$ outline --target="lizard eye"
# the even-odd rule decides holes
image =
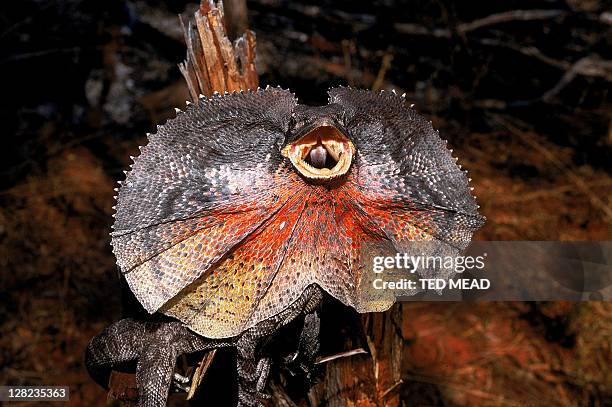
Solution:
[[[341,176],[347,173],[351,165],[355,150],[353,143],[340,131],[333,126],[328,125],[324,125],[315,128],[284,148],[281,153],[289,159],[297,171],[306,178],[314,180],[330,180]]]

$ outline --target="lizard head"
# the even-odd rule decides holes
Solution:
[[[286,144],[281,152],[283,156],[288,158],[297,172],[307,180],[317,182],[331,182],[346,174],[350,169],[355,153],[355,147],[342,124],[343,112],[340,105],[334,104],[320,107],[297,106],[293,113]]]

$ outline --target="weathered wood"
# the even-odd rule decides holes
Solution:
[[[208,0],[204,0],[193,16],[193,20],[186,23],[181,20],[187,47],[187,55],[185,61],[178,65],[186,81],[193,101],[197,102],[200,94],[210,97],[215,92],[221,93],[252,89],[256,89],[258,85],[258,77],[255,66],[255,36],[251,31],[247,30],[232,44],[226,33],[224,21],[224,10],[221,2],[216,4]]]
[[[309,402],[311,406],[325,405],[331,407],[369,407],[380,406],[391,407],[399,405],[399,390],[401,383],[401,369],[403,342],[401,335],[401,330],[403,315],[402,304],[396,304],[392,309],[384,313],[365,314],[362,318],[363,325],[368,345],[369,355],[357,355],[332,361],[327,366],[324,380],[312,388],[308,396]]]
[[[187,397],[187,401],[193,398],[205,375],[207,371],[210,367],[215,357],[217,350],[215,349],[206,353],[196,368],[193,375],[190,388]]]

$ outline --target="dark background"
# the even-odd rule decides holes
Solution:
[[[482,240],[610,240],[612,136],[611,82],[612,4],[599,0],[466,2],[416,1],[322,1],[303,3],[274,0],[248,2],[250,26],[256,33],[261,84],[281,85],[294,91],[303,104],[325,104],[327,87],[340,84],[377,89],[397,89],[432,121],[455,150],[461,164],[469,170],[482,212],[489,220],[474,238]],[[88,378],[81,361],[87,341],[120,315],[120,300],[109,235],[115,185],[145,139],[145,133],[174,115],[173,107],[182,107],[188,95],[177,67],[185,54],[177,14],[195,11],[196,3],[184,1],[21,1],[0,5],[0,117],[2,140],[0,157],[0,384],[70,384],[72,405],[104,405],[105,393]],[[612,405],[612,306],[606,302],[554,303],[407,304],[407,335],[402,392],[406,405]],[[501,13],[508,18],[481,19]],[[527,17],[516,10],[531,10]]]

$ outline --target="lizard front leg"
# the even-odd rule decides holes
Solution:
[[[265,321],[250,329],[241,335],[236,345],[237,357],[238,387],[238,407],[251,407],[262,406],[261,401],[268,397],[262,392],[264,391],[270,369],[271,362],[270,358],[257,356],[257,349],[263,340],[275,332],[277,326],[273,320]]]
[[[303,325],[300,336],[297,350],[293,353],[284,358],[284,363],[290,372],[295,376],[300,370],[311,384],[315,379],[318,372],[315,365],[316,358],[319,352],[320,342],[319,343],[320,323],[320,319],[315,310],[313,312],[305,316]]]
[[[263,393],[267,382],[271,361],[269,357],[260,355],[258,351],[263,343],[268,340],[282,327],[288,324],[301,315],[308,314],[305,320],[305,325],[300,338],[299,348],[295,355],[306,355],[305,362],[312,367],[318,348],[319,320],[314,311],[321,301],[322,293],[318,286],[313,285],[308,287],[299,299],[282,312],[272,318],[263,321],[243,333],[238,340],[236,345],[237,353],[237,367],[239,379],[239,388],[238,407],[245,407],[262,406],[262,399],[269,397]],[[299,366],[309,375],[311,367]]]
[[[177,357],[182,354],[191,353],[203,350],[228,346],[233,346],[233,341],[211,341],[192,332],[181,323],[176,321],[144,322],[131,319],[123,319],[113,324],[90,342],[86,352],[86,366],[92,377],[107,389],[110,370],[121,363],[133,360],[137,361],[136,378],[139,399],[138,407],[162,407],[166,405]]]
[[[146,347],[138,360],[136,372],[136,380],[138,392],[138,407],[159,407],[166,406],[169,391],[176,362],[177,354],[176,348],[172,346],[160,346],[161,344],[156,343]]]
[[[143,339],[145,336],[145,329],[143,323],[130,318],[126,318],[114,323],[108,327],[102,332],[91,340],[87,347],[85,357],[85,364],[90,376],[99,384],[107,390],[111,369],[119,364],[135,360],[139,357],[143,346]]]

